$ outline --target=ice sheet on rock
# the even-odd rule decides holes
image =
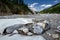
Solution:
[[[23,24],[32,23],[33,22],[32,19],[26,18],[17,18],[15,19],[0,19],[0,33],[2,33],[5,28],[16,24]]]
[[[0,38],[0,40],[46,40],[44,37],[40,36],[25,36],[17,34],[16,34],[12,36],[7,35]]]

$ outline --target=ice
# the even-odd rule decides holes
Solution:
[[[25,36],[18,34],[16,34],[12,36],[7,35],[0,38],[0,40],[46,40],[44,37],[40,36]]]

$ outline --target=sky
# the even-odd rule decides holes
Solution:
[[[40,11],[46,8],[48,8],[60,2],[60,0],[24,0],[25,4],[27,4],[30,9],[34,11]]]

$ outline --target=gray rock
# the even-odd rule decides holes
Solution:
[[[33,33],[29,32],[26,34],[29,36],[33,35]]]
[[[57,29],[60,30],[60,26],[58,26]]]
[[[46,30],[50,29],[50,25],[51,26],[49,22],[50,21],[45,20],[45,21],[37,23],[37,25],[41,26],[44,30]]]
[[[60,27],[59,25],[55,31],[54,29],[55,32],[60,33]]]
[[[33,28],[34,28],[33,32],[36,34],[42,34],[43,32],[43,28],[38,25],[34,25]]]
[[[57,34],[52,34],[52,37],[55,38],[59,38],[59,35]]]
[[[60,33],[60,30],[55,30],[55,32]]]
[[[10,26],[6,28],[5,29],[3,32],[3,34],[8,34],[12,33],[16,30],[24,26],[24,24],[16,24],[11,26]]]
[[[52,35],[52,34],[48,32],[45,33],[50,36]]]
[[[50,29],[50,25],[51,26],[49,21],[46,20],[42,22],[44,23],[43,27],[45,27],[44,30],[46,30]]]
[[[28,33],[29,31],[29,29],[28,28],[24,28],[21,30],[25,33]]]
[[[49,21],[45,20],[44,19],[43,23],[48,23],[49,25]]]

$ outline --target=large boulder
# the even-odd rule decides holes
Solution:
[[[5,28],[5,31],[4,29],[3,34],[6,34],[4,35],[12,33],[16,30],[24,26],[24,24],[16,24]]]
[[[40,26],[44,29],[42,30],[46,30],[50,29],[50,25],[51,26],[49,21],[45,20],[43,22],[39,22],[36,24]]]
[[[48,30],[49,28],[50,30],[50,25],[49,21],[45,20],[43,22],[39,22],[34,24],[33,29],[33,33],[37,34],[41,34]]]
[[[38,25],[34,25],[33,28],[33,33],[36,34],[42,34],[44,30],[43,29],[42,27]]]
[[[17,18],[15,19],[0,19],[0,23],[1,21],[0,26],[0,33],[3,34],[3,31],[6,29],[10,30],[8,32],[11,30],[15,30],[15,28],[19,29],[18,28],[22,26],[20,25],[30,24],[28,23],[33,23],[32,19],[33,20],[34,19],[24,18]]]

